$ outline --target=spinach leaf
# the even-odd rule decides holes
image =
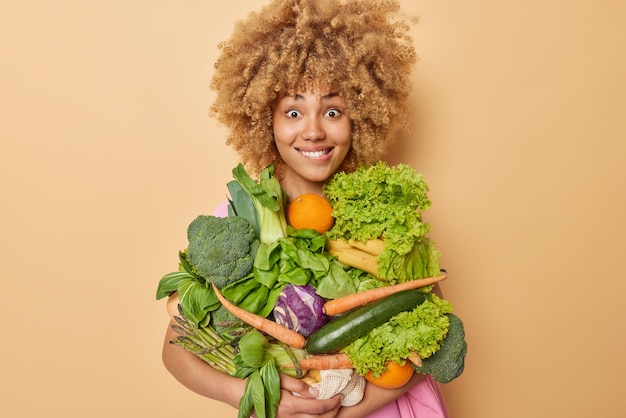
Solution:
[[[264,385],[266,402],[266,411],[267,417],[275,417],[280,397],[280,379],[274,358],[269,354],[267,360],[260,370],[260,375]]]
[[[265,336],[256,330],[252,330],[243,336],[239,342],[239,353],[244,364],[249,367],[254,368],[260,368],[263,364],[265,347],[269,345],[269,343]]]
[[[259,371],[255,370],[250,375],[246,383],[244,394],[240,400],[239,405],[238,418],[249,418],[256,406],[255,401],[258,396],[258,391],[263,389],[263,384],[261,380]],[[259,416],[257,412],[257,417]]]
[[[220,303],[211,287],[192,279],[180,282],[178,286],[180,301],[185,317],[194,323],[203,326],[207,324],[209,319],[209,312],[218,308]]]
[[[162,298],[167,297],[173,292],[178,290],[178,286],[185,281],[194,280],[194,276],[189,273],[185,271],[178,271],[169,273],[162,277],[158,285],[156,298],[157,300]]]
[[[255,413],[257,418],[266,418],[266,408],[265,389],[263,380],[261,376],[260,371],[257,370],[251,374],[249,378],[247,384],[251,386],[251,394],[254,406]],[[273,418],[273,416],[269,417]]]

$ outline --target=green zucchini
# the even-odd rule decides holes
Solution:
[[[304,349],[310,354],[327,354],[334,353],[388,321],[392,317],[402,312],[409,311],[422,304],[426,298],[425,294],[418,290],[411,289],[402,291],[354,309],[330,321],[312,334],[308,339]]]

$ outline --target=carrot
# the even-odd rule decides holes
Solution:
[[[354,367],[347,354],[343,353],[338,353],[336,354],[324,354],[311,356],[301,360],[298,363],[299,367],[303,370],[315,369],[322,370],[352,368]],[[416,352],[411,352],[407,359],[412,363],[419,367],[422,366],[422,360]],[[287,363],[281,367],[288,368],[293,368],[295,367],[293,363]]]
[[[405,290],[418,288],[433,284],[446,279],[447,275],[438,276],[412,280],[399,284],[376,288],[327,301],[323,308],[326,315],[333,316],[346,312],[361,305],[378,300],[395,293]]]
[[[411,352],[409,356],[408,355],[408,360],[416,366],[419,367],[423,366],[422,365],[422,360],[420,356],[415,352]]]
[[[229,302],[220,292],[216,286],[212,283],[213,289],[222,305],[235,316],[256,329],[269,335],[293,348],[303,348],[306,341],[302,335],[286,327],[268,319],[245,310]]]
[[[335,354],[328,354],[316,355],[303,359],[298,362],[299,367],[304,370],[314,369],[323,370],[336,369],[353,368],[353,365],[347,354],[343,353],[339,353]],[[282,367],[291,368],[296,367],[292,364],[286,364]]]

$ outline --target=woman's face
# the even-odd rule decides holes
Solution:
[[[282,96],[274,103],[272,116],[274,137],[278,151],[287,166],[283,182],[291,198],[295,197],[294,193],[321,192],[321,185],[337,171],[349,151],[351,144],[351,121],[347,113],[344,99],[336,93],[321,95],[314,91],[298,93],[294,96]]]

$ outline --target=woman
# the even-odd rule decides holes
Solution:
[[[218,93],[210,112],[231,131],[226,142],[235,149],[249,173],[256,175],[269,164],[274,164],[282,187],[290,200],[303,193],[322,194],[323,183],[338,171],[352,171],[360,164],[381,160],[395,130],[407,127],[407,100],[410,88],[409,74],[416,57],[406,22],[399,18],[399,6],[396,1],[366,0],[275,0],[237,24],[230,40],[220,44],[221,54],[216,64],[211,86]],[[394,417],[413,416],[431,418],[447,417],[447,413],[439,387],[429,378],[415,373],[411,381],[400,389],[382,389],[368,383],[362,401],[355,406],[340,407],[340,395],[324,400],[315,400],[316,390],[299,380],[281,375],[281,397],[276,417]],[[168,343],[177,336],[168,325],[162,358],[167,368],[182,384],[201,395],[227,403],[236,408],[244,391],[245,381],[218,372],[188,351]]]

